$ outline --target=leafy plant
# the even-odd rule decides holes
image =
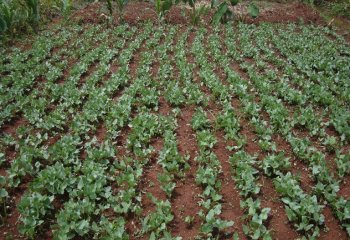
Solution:
[[[197,26],[198,26],[200,22],[202,17],[208,13],[209,9],[209,7],[203,5],[201,6],[197,7],[199,8],[192,7],[192,11],[190,13],[190,21],[192,25]]]
[[[163,130],[162,130],[158,115],[146,113],[145,114],[141,114],[136,117],[129,125],[132,129],[132,131],[129,136],[128,139],[128,146],[138,155],[142,155],[145,153],[146,149],[143,148],[148,145],[152,137],[159,135]]]
[[[256,18],[258,17],[260,11],[258,7],[253,3],[252,3],[248,5],[248,13],[249,13],[251,17]]]
[[[178,83],[171,81],[169,83],[165,92],[165,98],[171,105],[176,106],[180,106],[185,103],[186,100],[184,94],[183,95],[183,90],[179,85]]]
[[[258,239],[271,240],[272,238],[269,231],[264,224],[264,222],[268,219],[269,215],[269,212],[272,210],[269,208],[265,208],[261,209],[260,199],[254,200],[252,198],[248,198],[240,203],[241,204],[241,208],[246,209],[247,209],[247,214],[246,218],[250,219],[248,225],[243,225],[243,230],[245,234],[249,236],[253,239]]]
[[[106,0],[107,6],[107,8],[111,16],[113,13],[113,5],[112,0]]]
[[[96,216],[99,212],[94,202],[89,201],[91,200],[86,199],[75,201],[72,199],[64,204],[64,209],[60,210],[57,216],[57,230],[54,231],[54,239],[67,239],[72,238],[75,236],[86,236],[92,229],[93,222],[92,218],[96,213]]]
[[[121,217],[116,218],[112,221],[108,220],[106,217],[102,216],[100,221],[97,226],[97,224],[92,226],[94,230],[95,234],[95,238],[106,240],[109,239],[113,239],[128,240],[129,238],[125,228],[125,219]]]
[[[165,192],[168,197],[171,197],[173,191],[176,186],[175,182],[173,182],[174,178],[174,176],[173,175],[166,172],[158,176],[158,179],[162,186],[161,185],[161,189]]]
[[[37,33],[39,29],[38,30],[40,17],[39,7],[40,5],[39,0],[26,0],[26,3],[28,7],[29,15],[29,21],[34,31]]]
[[[345,0],[343,1],[339,1],[331,2],[331,11],[334,16],[339,16],[350,17],[350,2],[349,0]]]
[[[116,0],[117,5],[118,9],[119,17],[121,20],[122,22],[124,19],[124,10],[128,2],[128,0]]]
[[[267,176],[276,176],[280,174],[284,171],[288,169],[291,165],[288,158],[284,156],[284,152],[281,152],[276,155],[269,155],[264,158],[262,165],[264,172]]]
[[[162,166],[165,171],[169,173],[179,177],[183,177],[185,175],[185,171],[189,169],[189,165],[186,160],[187,157],[184,157],[179,153],[177,143],[176,134],[169,130],[167,130],[164,135],[164,146],[162,150],[161,151],[160,150],[158,163]]]
[[[210,131],[206,130],[202,130],[197,133],[197,139],[200,150],[206,151],[204,150],[208,149],[212,149],[216,143],[217,141],[215,137]]]
[[[73,3],[72,0],[61,0],[60,3],[60,8],[65,19],[67,19],[70,14],[73,7],[72,4]]]
[[[240,194],[244,196],[245,197],[247,197],[258,194],[260,191],[260,186],[257,182],[259,171],[253,166],[256,164],[255,157],[248,154],[245,151],[241,150],[236,153],[230,158],[230,161],[232,165],[236,170],[235,178],[237,185],[240,190]]]
[[[213,7],[217,4],[218,4],[216,11],[213,17],[212,21],[214,24],[225,23],[231,18],[232,20],[233,15],[232,11],[229,9],[229,5],[227,2],[223,2],[219,4],[218,3],[212,2],[212,7]],[[234,4],[233,6],[237,4],[235,2],[231,3]]]
[[[234,18],[234,13],[231,11],[229,6],[236,6],[239,2],[239,0],[229,0],[231,1],[223,0],[212,0],[211,3],[211,7],[215,9],[215,13],[212,20],[213,24],[217,25],[219,23],[226,23]],[[259,13],[259,9],[252,1],[248,6],[248,12],[250,16],[254,18],[258,17]],[[240,14],[242,14],[241,18],[243,17],[243,13]]]
[[[350,173],[350,154],[341,154],[338,152],[336,152],[336,156],[335,161],[337,165],[337,171],[339,176],[343,178],[346,175]]]
[[[45,192],[49,193],[53,195],[64,194],[65,192],[69,192],[72,190],[67,190],[67,188],[73,188],[76,179],[72,176],[71,169],[63,167],[63,164],[56,162],[56,165],[50,166],[43,170],[39,173],[37,178],[31,183],[30,187],[33,191],[38,192],[45,193]]]
[[[185,223],[190,226],[193,224],[194,220],[194,216],[186,216],[184,220]]]
[[[299,185],[298,181],[289,172],[285,175],[282,175],[275,178],[274,183],[276,187],[277,192],[283,195],[282,201],[286,204],[286,211],[289,221],[293,222],[296,227],[298,231],[305,231],[309,237],[317,237],[320,233],[320,227],[322,227],[324,223],[324,217],[322,213],[323,206],[318,204],[317,198],[315,195],[311,196],[307,194],[305,194]]]
[[[323,143],[324,147],[325,145],[327,150],[328,151],[332,153],[334,153],[338,147],[338,141],[336,137],[332,136],[327,136]]]
[[[11,3],[6,2],[8,1],[4,1],[0,3],[0,33],[3,33],[7,31],[7,30],[11,30],[15,22],[15,15],[16,13],[14,8],[10,5]]]
[[[106,0],[107,8],[111,16],[113,15],[113,2],[116,2],[118,14],[119,16],[119,18],[122,22],[124,19],[124,9],[128,2],[128,0]]]
[[[350,125],[347,123],[350,121],[350,117],[346,110],[338,107],[334,107],[333,111],[331,115],[330,123],[335,129],[342,137],[343,138],[347,140],[350,140]]]
[[[200,217],[204,218],[205,222],[201,227],[202,232],[211,236],[214,234],[211,234],[217,230],[219,231],[232,226],[234,225],[234,221],[226,221],[216,217],[221,214],[221,204],[216,204],[213,208],[209,210],[207,214],[205,214],[202,212],[199,213]]]
[[[196,6],[197,2],[196,0],[183,0],[184,3],[189,5],[191,7],[190,16],[190,21],[192,25],[197,26],[200,22],[202,16],[208,13],[209,9],[209,7],[205,6],[206,5]]]
[[[43,195],[34,192],[34,193],[27,195],[22,198],[18,206],[18,210],[21,215],[20,219],[22,223],[19,228],[20,232],[30,237],[30,238],[34,238],[37,232],[39,227],[43,225],[46,216],[50,211],[53,207],[52,203],[54,199],[54,196]]]
[[[130,158],[124,158],[118,163],[116,163],[116,170],[121,173],[115,178],[120,188],[115,197],[108,199],[110,203],[113,207],[113,209],[116,213],[123,214],[134,213],[138,216],[142,210],[140,205],[141,203],[141,195],[137,190],[138,182],[143,172],[142,164]]]
[[[202,130],[210,128],[210,122],[207,116],[207,114],[202,108],[198,108],[196,112],[194,114],[191,121],[192,128],[195,130]]]
[[[225,104],[222,114],[221,114],[217,117],[216,122],[217,126],[225,130],[225,137],[229,139],[237,139],[238,137],[238,133],[240,129],[240,124],[239,120],[236,116],[236,115],[232,106],[230,105]]]
[[[173,5],[173,1],[171,0],[154,0],[155,8],[156,12],[158,16],[158,18],[162,23],[164,20],[164,18],[167,13],[171,8]]]
[[[2,165],[5,161],[6,160],[5,155],[4,153],[0,152],[0,166],[2,166]]]
[[[201,185],[205,187],[208,186],[215,186],[219,187],[221,183],[217,182],[216,182],[218,174],[218,170],[212,167],[207,167],[201,166],[198,170],[196,174],[196,183]],[[221,196],[217,196],[217,197],[213,198],[218,200],[221,199]],[[210,194],[210,192],[209,192],[205,194]],[[210,188],[207,189],[210,190]]]
[[[162,236],[167,234],[167,224],[168,224],[172,221],[174,217],[171,212],[171,205],[169,201],[167,200],[165,201],[156,199],[153,195],[149,194],[148,195],[148,196],[156,206],[156,210],[145,217],[142,222],[142,232],[145,233],[150,233],[151,235],[150,239],[156,239]]]
[[[321,127],[321,125],[320,118],[317,118],[314,113],[312,109],[309,107],[307,108],[300,108],[299,110],[294,113],[294,117],[296,124],[297,125],[301,126],[305,126],[310,132],[311,130],[311,135],[315,135],[318,134]]]
[[[2,223],[3,221],[2,212],[6,217],[6,202],[9,195],[6,189],[5,188],[6,182],[6,178],[4,176],[0,176],[0,218]]]

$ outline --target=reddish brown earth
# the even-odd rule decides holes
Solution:
[[[344,197],[342,198],[349,199],[350,197],[350,176],[345,176],[341,184],[340,185],[340,192],[339,190],[338,195]]]
[[[325,227],[326,227],[325,231],[321,231],[320,237],[319,238],[320,240],[337,239],[348,239],[348,237],[346,231],[340,227],[339,221],[335,218],[330,207],[328,206],[326,206],[322,212],[325,217]]]
[[[22,184],[21,184],[16,188],[10,190],[9,193],[10,197],[8,205],[11,207],[7,210],[6,221],[0,225],[0,239],[7,239],[7,237],[15,239],[26,239],[25,237],[21,236],[21,235],[18,230],[18,226],[20,225],[19,220],[20,213],[18,212],[17,208],[16,208],[20,201],[23,194],[24,194],[28,187],[29,183],[32,179],[28,178],[24,179]]]
[[[291,4],[284,4],[278,5],[274,8],[270,10],[265,11],[255,19],[248,19],[248,23],[260,23],[264,22],[279,23],[289,23],[293,22],[296,23],[317,24],[321,25],[325,23],[321,16],[318,13],[318,12],[305,4],[301,3],[293,3]]]
[[[273,239],[296,239],[300,237],[300,234],[297,233],[293,227],[289,222],[285,211],[283,203],[279,200],[280,196],[275,192],[272,180],[262,175],[261,180],[261,206],[264,208],[270,208],[270,217],[268,223],[272,232]]]
[[[184,239],[193,239],[198,234],[201,221],[197,214],[201,208],[198,205],[200,198],[198,197],[201,193],[201,189],[195,182],[195,177],[198,166],[194,159],[197,155],[198,147],[196,143],[195,134],[192,129],[190,123],[195,110],[195,106],[187,106],[181,109],[181,114],[178,120],[178,127],[176,131],[178,142],[178,147],[179,153],[183,156],[189,155],[189,159],[188,161],[190,168],[186,174],[184,179],[177,182],[174,196],[171,201],[173,208],[174,220],[170,227],[171,231],[174,235],[178,235],[184,237]],[[194,220],[192,224],[186,224],[184,219],[188,216],[194,217]]]
[[[268,178],[261,174],[259,181],[261,185],[261,190],[259,196],[258,196],[261,201],[261,207],[271,209],[267,223],[268,228],[271,230],[273,239],[298,239],[300,236],[289,222],[285,212],[283,203],[280,201],[280,197],[275,190],[272,179]],[[240,134],[247,137],[247,143],[244,147],[245,151],[252,156],[256,155],[260,161],[267,156],[260,148],[257,143],[258,138],[255,134],[252,129],[254,129],[249,122],[243,115],[240,122],[241,127]],[[220,77],[222,82],[226,85],[225,74],[222,69],[216,68],[215,70],[216,74]],[[232,98],[232,105],[235,109],[240,109],[242,107],[238,98]],[[237,64],[233,64],[235,69],[243,78],[247,79],[247,74],[241,70]],[[229,145],[228,141],[224,141],[223,148],[221,151],[216,153],[219,158],[226,152],[225,146]],[[260,101],[259,97],[255,95],[255,100],[258,104]],[[238,110],[235,114],[239,116],[243,114]],[[221,161],[223,167],[229,163]],[[284,142],[284,149],[288,145]],[[222,140],[223,136],[216,138]],[[219,141],[217,145],[221,145],[221,141]],[[265,118],[268,118],[265,113]],[[263,119],[268,122],[268,119]],[[230,194],[231,196],[235,194]]]
[[[16,116],[8,122],[3,125],[0,129],[0,131],[2,134],[6,134],[10,135],[15,136],[17,130],[20,126],[24,126],[28,124],[28,121],[21,115],[17,116]]]
[[[261,199],[261,208],[270,208],[270,215],[268,221],[268,226],[272,233],[273,239],[296,239],[300,236],[291,225],[288,221],[288,219],[284,209],[284,205],[280,200],[280,196],[275,190],[272,179],[268,178],[261,174],[259,182],[261,185],[261,190],[259,196],[260,201]],[[242,129],[241,130],[241,135],[247,136],[247,144],[245,147],[246,152],[252,155],[258,154],[258,160],[260,161],[266,157],[266,155],[260,148],[256,142],[258,138],[252,131],[253,127],[246,119],[242,119],[241,122]],[[277,146],[280,151],[287,146],[285,145],[281,146]],[[240,108],[240,104],[236,102],[234,104],[235,107]]]
[[[102,143],[104,142],[106,134],[107,134],[107,130],[103,123],[99,123],[98,128],[97,127],[95,135],[99,142]]]
[[[273,139],[276,143],[278,149],[285,152],[285,156],[290,158],[291,166],[291,171],[295,176],[299,176],[301,189],[302,188],[305,192],[310,193],[312,190],[312,188],[315,184],[311,176],[311,173],[307,166],[304,162],[299,159],[296,158],[293,153],[290,144],[279,135],[273,137]]]
[[[124,21],[130,24],[134,25],[140,22],[150,21],[157,22],[157,15],[154,10],[154,4],[147,2],[130,2],[126,7],[124,11]],[[100,8],[103,4],[97,2],[89,5],[75,13],[72,18],[77,21],[83,23],[102,23],[107,21],[107,14],[95,10]],[[173,24],[186,24],[187,22],[186,18],[182,16],[182,9],[178,7],[173,7],[169,12],[166,17],[166,22]],[[114,18],[116,25],[120,21],[118,15],[114,13]]]
[[[254,19],[247,16],[245,18],[246,23],[254,23],[254,24],[263,22],[280,23],[287,23],[291,22],[298,23],[302,23],[325,24],[323,20],[317,12],[310,7],[302,3],[294,3],[290,4],[280,4],[266,11],[262,11],[258,18]],[[153,10],[154,6],[152,3],[146,2],[130,2],[125,9],[124,20],[128,23],[133,24],[150,20],[154,22],[158,22],[156,12]],[[80,10],[73,15],[73,19],[83,23],[99,23],[106,22],[107,17],[104,13],[95,10],[103,4],[99,3],[93,3],[81,10]],[[174,6],[169,12],[166,17],[166,22],[173,24],[189,24],[188,17],[189,19],[189,9],[181,6]],[[204,17],[205,22],[208,24],[211,20],[210,16],[214,13],[211,11],[208,16]],[[119,20],[119,16],[115,14],[114,18],[117,23]]]
[[[270,215],[268,221],[268,226],[272,233],[273,239],[297,239],[301,237],[289,222],[286,214],[284,210],[284,206],[279,199],[281,198],[274,189],[273,182],[268,178],[264,176],[261,176],[261,190],[260,194],[261,204],[262,207],[267,207],[271,209]],[[292,168],[291,172],[295,175],[300,176],[300,180],[301,186],[306,193],[311,193],[314,183],[310,176],[309,171],[306,165],[296,159],[292,151],[290,144],[285,141],[280,135],[274,135],[273,139],[277,146],[277,150],[282,150],[286,153],[286,157],[291,158]],[[345,230],[340,227],[339,223],[335,218],[329,207],[326,207],[323,213],[328,220],[326,221],[324,230],[321,234],[320,239],[334,239],[339,236],[341,240],[348,238]],[[254,139],[258,139],[251,131],[252,128],[246,120],[240,122],[242,127],[241,133],[245,136],[247,136],[247,144],[245,148],[248,153],[255,153],[259,152],[259,148]],[[238,64],[233,64],[232,68],[245,79],[248,80],[247,74],[242,70]],[[237,109],[240,109],[239,99],[233,98],[232,102],[232,106]],[[269,124],[269,115],[264,111],[260,116]],[[332,157],[330,154],[326,153],[326,160],[331,161]],[[259,97],[255,95],[255,102],[259,104],[260,100]],[[311,139],[318,144],[316,144],[320,151],[321,145],[317,143],[317,139]],[[258,156],[260,160],[265,156],[264,152]],[[249,62],[254,63],[253,59],[244,59]],[[342,186],[346,189],[342,192],[347,192],[348,188]],[[218,75],[223,75],[219,73]],[[238,110],[238,115],[240,115]]]
[[[232,177],[233,177],[232,169],[230,164],[229,159],[232,154],[233,153],[226,149],[226,146],[234,145],[234,143],[229,143],[224,137],[224,133],[221,131],[216,133],[217,143],[214,148],[214,152],[217,156],[221,163],[222,169],[222,177],[221,175],[222,187],[221,191],[222,197],[222,212],[221,217],[226,220],[230,221],[230,220],[234,221],[234,226],[226,231],[230,233],[237,232],[240,239],[247,239],[243,232],[242,226],[245,222],[241,217],[245,214],[240,207],[240,201],[242,200],[239,194],[239,190],[235,189],[235,182]]]

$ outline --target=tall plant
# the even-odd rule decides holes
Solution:
[[[119,17],[122,22],[124,19],[124,11],[126,4],[127,6],[128,0],[116,0],[118,11]]]
[[[28,9],[29,22],[35,32],[37,33],[39,28],[40,13],[39,12],[39,4],[40,6],[39,0],[26,0],[26,2]]]
[[[155,9],[158,16],[158,19],[161,21],[159,22],[163,22],[164,19],[166,14],[171,8],[173,5],[174,4],[172,0],[156,0],[154,1],[155,7]]]
[[[115,1],[117,5],[117,9],[119,17],[119,18],[122,22],[124,18],[124,11],[126,4],[127,6],[128,0],[114,0]],[[110,15],[113,15],[113,0],[107,0],[106,1],[108,10],[109,10]]]
[[[215,9],[216,10],[212,20],[213,24],[224,23],[232,19],[234,19],[234,14],[230,8],[229,6],[236,6],[239,2],[239,0],[212,0],[211,3],[211,7]],[[254,18],[258,17],[259,13],[259,9],[255,4],[254,2],[250,2],[247,9],[250,16]],[[243,15],[243,13],[240,14]]]
[[[14,33],[20,30],[25,30],[28,25],[37,33],[39,29],[39,24],[45,15],[53,10],[57,10],[61,12],[64,17],[67,18],[71,12],[73,0],[0,0],[0,34],[9,33]]]
[[[6,32],[10,32],[11,34],[15,32],[25,26],[28,22],[28,11],[27,6],[23,0],[12,0],[14,1],[7,0],[4,0],[0,1],[0,34],[4,34]]]
[[[66,20],[67,18],[70,14],[72,9],[72,1],[74,0],[61,0],[61,10],[63,15]]]
[[[4,2],[0,4],[0,33],[3,33],[11,29],[15,19],[15,12],[13,8],[6,2]]]
[[[111,16],[112,14],[113,16],[113,7],[112,0],[106,0],[108,10]]]
[[[200,23],[201,17],[207,13],[209,9],[206,5],[196,6],[196,0],[183,0],[183,2],[190,5],[191,9],[190,14],[190,18],[191,24],[196,26],[197,25]]]

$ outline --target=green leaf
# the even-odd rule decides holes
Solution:
[[[77,230],[78,234],[82,236],[86,234],[88,231],[89,227],[89,223],[88,221],[84,219],[77,223]]]
[[[252,237],[252,239],[259,239],[260,235],[261,237],[261,233],[260,229],[255,229],[254,233]]]
[[[165,0],[162,7],[162,11],[165,12],[169,10],[171,9],[169,8],[171,8],[173,4],[171,0]]]
[[[3,198],[8,196],[8,192],[4,189],[0,189],[0,198]]]
[[[218,225],[219,223],[218,227],[221,231],[222,230],[226,228],[230,227],[234,225],[234,222],[232,221],[227,221],[218,219]]]
[[[238,4],[239,0],[230,0],[231,5],[234,6]]]
[[[7,29],[7,25],[5,20],[4,20],[2,16],[0,16],[0,33],[5,32]]]
[[[221,3],[218,8],[214,15],[212,20],[213,24],[217,25],[224,16],[228,10],[228,5],[225,1],[224,3]]]
[[[1,176],[0,177],[0,185],[5,185],[6,181],[5,177]]]
[[[189,5],[193,8],[195,5],[195,0],[185,0],[186,3],[187,1]]]
[[[248,11],[251,16],[251,17],[255,18],[258,17],[259,13],[259,8],[253,3],[251,3],[248,7]]]
[[[211,0],[211,8],[217,7],[219,4],[219,0]]]
[[[249,235],[249,229],[247,225],[243,225],[242,228],[243,226],[243,231],[245,235]]]
[[[268,233],[270,232],[266,232],[263,238],[263,240],[272,240],[272,238],[270,234]]]
[[[268,218],[268,215],[271,209],[269,208],[264,208],[263,210],[262,208],[261,217],[264,221],[265,220]]]
[[[107,4],[108,11],[109,11],[111,15],[113,14],[112,1],[113,0],[106,0]]]

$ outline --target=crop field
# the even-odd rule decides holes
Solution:
[[[292,24],[224,25],[218,27],[198,28],[163,24],[142,23],[132,26],[127,24],[111,27],[100,25],[70,25],[64,28],[57,26],[38,35],[33,41],[32,47],[0,48],[0,239],[275,239],[349,239],[350,232],[350,46],[343,38],[327,28]]]

